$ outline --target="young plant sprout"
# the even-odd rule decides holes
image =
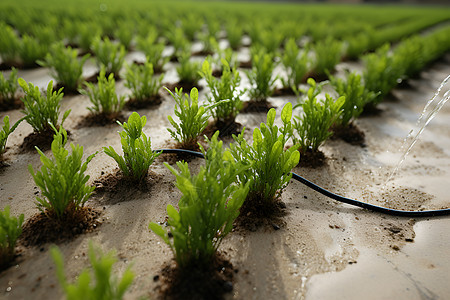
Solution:
[[[18,55],[20,47],[20,40],[17,35],[14,29],[10,26],[3,22],[0,22],[0,56],[3,62],[7,65],[18,65]]]
[[[133,38],[135,25],[131,22],[122,21],[117,27],[114,31],[114,37],[116,37],[125,48],[127,50],[131,48],[131,43]]]
[[[66,91],[74,92],[78,89],[81,83],[83,66],[90,55],[86,54],[79,61],[77,50],[70,47],[66,47],[61,43],[56,43],[51,46],[50,51],[45,57],[44,61],[38,60],[38,63],[43,66],[50,68],[51,76],[55,78],[58,84],[64,87]]]
[[[19,119],[11,128],[10,125],[9,120],[9,116],[5,116],[3,119],[3,126],[1,130],[0,131],[0,162],[2,159],[2,155],[5,153],[6,149],[6,143],[9,136],[18,126],[25,118]]]
[[[47,87],[47,93],[45,98],[39,90],[39,88],[31,83],[27,83],[23,78],[19,78],[18,82],[26,95],[22,98],[21,98],[24,103],[24,108],[23,112],[26,116],[25,119],[33,128],[34,132],[39,133],[43,133],[53,131],[52,125],[57,128],[61,126],[70,113],[70,109],[64,113],[60,126],[58,125],[58,121],[60,106],[60,102],[64,94],[62,92],[63,88],[61,88],[57,91],[53,91],[53,81],[50,81]]]
[[[109,118],[113,118],[118,115],[121,111],[124,105],[124,96],[118,97],[116,93],[114,74],[112,73],[106,78],[106,73],[104,68],[102,68],[98,77],[98,82],[97,86],[92,83],[85,83],[86,89],[79,90],[81,94],[88,96],[93,106],[88,108],[93,114],[101,114]]]
[[[22,213],[18,218],[16,217],[10,216],[10,206],[6,206],[3,211],[0,211],[0,270],[9,266],[10,262],[14,259],[16,242],[22,231],[22,225],[24,220],[24,216]]]
[[[211,96],[207,96],[207,100],[213,108],[212,109],[212,114],[216,121],[225,124],[234,123],[236,117],[242,108],[242,102],[240,98],[245,91],[237,91],[241,79],[239,73],[235,68],[232,72],[226,60],[222,60],[222,75],[220,79],[216,78],[212,75],[213,72],[208,60],[204,60],[200,74],[206,81],[211,92]]]
[[[126,53],[126,49],[122,44],[113,42],[107,37],[103,39],[96,37],[92,42],[91,48],[96,57],[98,64],[100,68],[105,68],[106,74],[111,74],[112,72],[117,79],[119,76],[119,72],[122,67]]]
[[[83,151],[83,147],[79,145],[70,144],[72,152],[71,155],[64,147],[67,142],[67,133],[61,125],[58,130],[52,125],[55,134],[51,147],[53,158],[48,157],[36,146],[42,165],[41,169],[35,172],[31,164],[27,167],[33,178],[36,185],[40,188],[42,196],[36,197],[38,209],[49,217],[60,221],[64,218],[71,219],[74,215],[85,203],[93,192],[95,188],[86,184],[90,176],[85,174],[88,164],[97,153],[92,154],[82,163]]]
[[[125,86],[130,89],[132,93],[131,100],[136,104],[148,104],[155,103],[155,101],[159,99],[159,91],[164,75],[163,73],[158,77],[153,77],[154,73],[153,67],[152,63],[146,61],[143,65],[139,65],[133,64],[127,67],[125,78],[126,79]]]
[[[173,51],[172,57],[176,58],[180,59],[179,58],[183,53],[188,52],[190,57],[190,43],[188,39],[186,37],[182,28],[178,27],[174,27],[172,26],[170,30],[167,33],[167,37],[171,44],[174,48],[174,53]]]
[[[400,78],[403,76],[405,67],[397,63],[395,56],[389,53],[390,48],[388,43],[379,48],[375,53],[371,53],[364,56],[363,60],[365,64],[365,69],[363,75],[365,85],[368,90],[379,94],[370,102],[365,106],[374,107],[383,100],[386,95],[398,84]]]
[[[183,84],[191,85],[192,86],[196,85],[198,81],[201,77],[199,73],[201,66],[199,62],[194,61],[190,60],[190,50],[185,49],[185,51],[180,55],[178,59],[180,64],[176,69],[177,73],[179,77],[179,82]]]
[[[345,100],[342,106],[342,114],[336,122],[339,126],[348,127],[352,120],[357,119],[362,112],[366,104],[370,102],[375,98],[377,94],[367,90],[362,81],[362,76],[354,72],[348,72],[345,79],[339,78],[329,75],[330,82],[333,87],[339,96],[344,96]]]
[[[298,144],[285,150],[286,143],[293,135],[293,130],[291,122],[292,114],[292,103],[287,103],[283,108],[281,114],[281,119],[283,124],[280,128],[274,124],[276,113],[273,108],[268,111],[266,123],[261,123],[260,127],[253,130],[253,143],[250,145],[248,141],[244,139],[244,131],[238,136],[233,136],[235,143],[230,144],[230,151],[235,160],[241,162],[249,168],[238,175],[240,183],[250,183],[250,190],[242,210],[247,211],[257,209],[264,213],[272,208],[282,191],[287,185],[292,177],[291,171],[299,162],[300,154],[297,150]]]
[[[227,38],[231,49],[236,50],[241,46],[241,44],[243,33],[243,27],[238,24],[237,20],[235,20],[227,22],[226,33],[227,31]]]
[[[166,56],[163,56],[163,52],[165,47],[164,43],[156,43],[157,36],[156,32],[150,32],[146,38],[140,37],[137,38],[137,48],[145,54],[147,62],[152,63],[155,73],[162,72],[164,65],[168,62],[170,58]]]
[[[179,143],[181,148],[195,150],[198,148],[197,141],[199,137],[207,126],[209,116],[206,108],[198,105],[198,91],[195,87],[191,89],[190,94],[183,94],[182,89],[175,88],[175,95],[170,90],[166,89],[172,96],[176,103],[174,110],[175,116],[179,118],[180,123],[176,123],[169,114],[168,119],[174,129],[167,128],[172,137]]]
[[[0,107],[9,107],[13,106],[15,98],[16,92],[19,86],[18,83],[17,69],[13,67],[11,72],[8,78],[7,79],[5,78],[3,73],[0,73]]]
[[[282,84],[285,89],[289,89],[296,94],[300,93],[299,92],[299,86],[300,84],[311,67],[311,62],[308,56],[308,49],[304,49],[301,51],[296,42],[294,38],[290,38],[285,45],[284,52],[281,58],[281,61],[286,71],[286,78],[281,78]]]
[[[315,59],[314,74],[320,78],[326,75],[326,72],[332,72],[341,59],[343,54],[343,42],[336,40],[331,37],[327,37],[327,38],[319,41],[313,46],[313,50],[315,54]]]
[[[117,278],[113,273],[113,266],[117,261],[115,252],[111,251],[105,254],[98,248],[94,246],[90,241],[88,253],[90,263],[92,267],[92,272],[85,268],[78,277],[77,281],[72,284],[68,282],[64,272],[64,261],[63,256],[58,247],[52,246],[50,250],[51,255],[56,267],[56,274],[60,284],[61,285],[68,300],[94,299],[99,300],[121,300],[133,281],[134,275],[129,266],[124,272],[121,279]]]
[[[318,94],[321,92],[323,84],[317,84],[312,78],[308,78],[308,83],[310,87],[307,93],[307,96],[303,103],[300,105],[303,110],[303,114],[294,118],[294,127],[298,136],[293,136],[294,144],[299,146],[300,153],[305,154],[308,152],[317,152],[320,145],[332,135],[330,128],[337,123],[341,115],[342,111],[341,109],[345,102],[345,97],[343,96],[335,100],[328,94],[325,95],[325,99],[321,102],[318,98]]]
[[[239,214],[239,210],[249,190],[249,182],[236,184],[236,176],[246,168],[243,164],[234,160],[228,151],[223,149],[222,142],[217,140],[218,132],[215,133],[209,143],[209,150],[201,149],[205,156],[205,166],[201,167],[198,175],[191,175],[188,164],[184,162],[177,162],[179,172],[165,162],[166,167],[176,176],[176,186],[182,192],[182,196],[178,203],[179,211],[169,204],[166,209],[169,217],[168,223],[170,232],[173,237],[169,237],[168,230],[153,222],[148,226],[152,231],[163,239],[170,247],[174,255],[179,268],[184,269],[192,267],[199,268],[207,266],[211,263],[223,239],[231,230],[235,219]]]
[[[37,59],[41,59],[48,53],[49,44],[44,43],[40,41],[35,37],[28,34],[23,34],[20,40],[19,52],[18,52],[21,64],[24,68],[31,67],[35,67]]]
[[[276,79],[272,74],[275,67],[275,63],[272,56],[260,48],[259,50],[255,50],[252,54],[252,70],[246,72],[248,78],[250,82],[251,86],[249,93],[250,98],[258,102],[265,101],[272,95],[273,91],[273,86]]]
[[[151,140],[142,131],[142,129],[145,125],[147,120],[145,116],[140,117],[138,113],[133,112],[126,123],[122,124],[118,121],[116,122],[124,129],[118,134],[120,135],[122,148],[124,154],[123,157],[117,154],[117,153],[112,146],[103,148],[104,152],[115,160],[118,164],[125,177],[135,182],[141,182],[147,176],[150,165],[154,162],[155,158],[159,156],[162,152],[153,152],[151,148]]]

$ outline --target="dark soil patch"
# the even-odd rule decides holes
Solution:
[[[37,146],[40,150],[44,152],[50,149],[51,148],[51,144],[53,141],[55,133],[53,130],[48,130],[41,133],[38,133],[34,132],[25,137],[23,142],[21,146],[20,145],[20,150],[22,153],[25,152],[36,151],[35,147]],[[66,130],[67,134],[68,138],[71,134],[70,131]]]
[[[39,213],[29,218],[23,226],[22,233],[19,239],[19,243],[25,246],[39,246],[47,243],[51,243],[69,241],[78,235],[95,230],[101,223],[99,219],[101,212],[93,208],[87,207],[81,207],[72,214],[65,213],[59,221],[53,212]]]
[[[158,275],[153,278],[157,281],[161,283],[154,289],[160,292],[159,299],[169,299],[173,300],[182,299],[209,300],[224,299],[225,295],[233,290],[233,275],[239,271],[233,268],[233,264],[219,254],[214,257],[212,262],[204,265],[194,264],[183,269],[178,268],[175,261],[166,264]]]
[[[204,56],[213,55],[214,53],[213,51],[201,50],[200,51],[196,51],[191,53],[191,56]]]
[[[242,230],[255,232],[261,227],[266,228],[271,228],[278,230],[286,225],[286,223],[283,218],[287,213],[285,203],[279,200],[281,196],[277,195],[275,199],[269,203],[262,202],[262,197],[256,195],[249,195],[240,209],[240,213],[234,224],[237,231]]]
[[[383,112],[383,110],[379,108],[376,104],[373,104],[369,103],[364,107],[363,111],[360,116],[361,117],[376,117],[380,116]]]
[[[276,88],[273,92],[272,96],[295,96],[296,94],[292,89],[291,87],[284,87],[280,88]]]
[[[235,120],[231,120],[233,121],[216,121],[210,122],[203,132],[203,134],[207,136],[209,138],[211,138],[218,129],[219,133],[219,137],[223,138],[224,137],[231,137],[233,134],[236,135],[240,134],[242,129],[242,124],[235,122]]]
[[[78,95],[81,93],[77,90],[79,89],[70,89],[66,87],[60,83],[58,83],[53,87],[53,91],[55,92],[59,91],[59,89],[63,88],[62,92],[63,92],[65,96],[70,95]]]
[[[24,108],[24,104],[20,97],[15,97],[14,99],[5,101],[4,99],[0,99],[0,111],[7,111],[17,109],[22,109]],[[12,127],[12,124],[11,125]]]
[[[252,68],[252,64],[251,60],[247,61],[243,61],[239,63],[239,67],[243,69],[250,69]]]
[[[138,109],[149,108],[154,108],[162,103],[162,98],[159,94],[148,99],[140,100],[139,101],[134,98],[130,99],[126,102],[125,107],[132,110]]]
[[[317,151],[311,151],[301,152],[299,165],[300,167],[315,168],[321,167],[325,165],[326,163],[326,158],[323,152],[319,150]]]
[[[327,80],[328,80],[328,76],[325,74],[320,74],[314,71],[310,71],[312,72],[307,73],[304,77],[302,81],[306,83],[308,78],[312,78],[317,82],[321,82]]]
[[[96,188],[93,196],[104,197],[103,204],[115,204],[137,198],[140,195],[146,194],[151,191],[152,186],[158,183],[162,180],[162,176],[151,171],[148,174],[147,178],[140,182],[135,182],[123,176],[122,172],[118,169],[113,173],[108,174],[99,179],[94,181]]]
[[[93,74],[85,78],[84,77],[84,82],[93,83],[97,83],[98,81],[99,72],[97,72]]]
[[[126,120],[124,116],[120,111],[119,113],[107,114],[102,113],[98,114],[90,114],[79,122],[76,127],[78,129],[85,127],[102,126],[104,126],[115,125],[118,120],[122,123]]]
[[[212,76],[219,78],[222,76],[223,72],[223,70],[221,69],[216,69],[212,72]]]
[[[156,75],[163,73],[163,68],[159,67],[157,67],[153,66],[153,71],[155,76]],[[140,66],[142,66],[146,64],[143,62],[138,61],[134,60],[133,63],[134,64]]]
[[[352,145],[354,145],[364,147],[366,146],[365,141],[365,133],[357,127],[354,123],[351,123],[347,126],[342,126],[334,127],[333,130],[333,134],[331,138],[334,139],[340,139]]]
[[[178,81],[180,82],[174,83],[166,83],[162,85],[164,86],[175,94],[175,88],[179,88],[178,89],[182,88],[185,93],[190,93],[191,89],[195,86],[198,90],[199,91],[203,89],[203,87],[197,85],[190,82]]]
[[[261,112],[266,113],[272,108],[276,108],[267,101],[263,101],[249,100],[251,101],[247,101],[243,102],[243,109],[240,111],[243,113],[259,113]]]

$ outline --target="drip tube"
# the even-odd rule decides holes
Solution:
[[[446,209],[433,210],[417,211],[413,211],[392,209],[367,203],[341,196],[325,189],[310,181],[295,173],[292,173],[292,179],[297,181],[318,192],[325,196],[337,201],[340,202],[359,207],[372,211],[377,212],[384,214],[403,217],[408,217],[421,218],[441,216],[450,215],[450,208]],[[181,149],[161,149],[159,150],[153,150],[156,152],[161,152],[171,154],[186,154],[194,156],[200,158],[204,158],[204,155],[202,153],[189,150]]]

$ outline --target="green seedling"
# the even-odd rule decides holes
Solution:
[[[65,217],[70,218],[83,206],[93,192],[95,188],[86,184],[90,176],[85,174],[88,164],[97,153],[92,154],[82,163],[83,151],[83,147],[79,145],[70,144],[72,152],[71,155],[64,147],[67,142],[67,133],[61,125],[58,130],[52,125],[55,132],[54,139],[51,146],[53,158],[48,157],[36,146],[42,165],[41,169],[35,172],[31,164],[27,167],[33,178],[36,185],[40,188],[42,196],[36,197],[38,209],[48,216],[54,216],[58,221]]]
[[[66,111],[64,114],[60,125],[58,125],[58,121],[60,110],[60,102],[64,94],[62,92],[63,88],[61,88],[57,91],[53,91],[53,81],[50,81],[47,87],[46,97],[43,96],[39,90],[39,88],[31,83],[27,83],[23,78],[19,78],[18,82],[26,95],[21,99],[24,104],[24,109],[22,112],[26,115],[25,119],[33,128],[34,132],[41,133],[52,131],[52,126],[57,128],[63,124],[64,120],[68,117],[70,110]]]
[[[67,300],[121,300],[132,283],[134,278],[134,274],[128,266],[123,274],[121,279],[117,278],[113,273],[113,267],[117,260],[115,252],[111,251],[105,254],[100,249],[95,247],[90,241],[88,253],[90,263],[92,268],[91,273],[88,269],[84,269],[78,277],[75,283],[69,283],[64,273],[64,259],[62,254],[58,247],[52,246],[50,250],[51,255],[56,267],[56,274],[66,296]]]
[[[314,73],[320,77],[326,75],[326,71],[332,72],[341,59],[343,54],[343,42],[336,40],[331,37],[326,37],[328,38],[318,41],[313,47],[313,51],[315,54],[315,60]]]
[[[190,60],[190,52],[186,49],[181,55],[178,60],[180,64],[176,69],[180,82],[191,85],[196,85],[201,76],[198,72],[201,70],[201,66],[199,62],[194,61]]]
[[[92,43],[95,37],[101,35],[102,30],[96,22],[78,22],[77,27],[76,38],[77,36],[77,43],[82,50],[86,51],[90,51]]]
[[[167,32],[166,36],[169,41],[174,48],[173,52],[172,57],[176,57],[178,58],[184,54],[182,53],[189,52],[189,56],[190,54],[190,43],[188,39],[186,37],[184,33],[182,28],[178,27],[174,27],[172,26],[170,30]]]
[[[259,48],[259,51],[254,51],[252,54],[252,70],[246,72],[248,78],[252,87],[249,90],[249,95],[252,100],[259,101],[266,101],[268,97],[272,96],[274,83],[277,78],[272,75],[274,69],[276,64],[273,59],[272,55],[265,53],[265,51]]]
[[[220,79],[217,78],[212,75],[212,68],[208,60],[204,60],[200,74],[206,81],[211,92],[211,96],[207,96],[207,100],[213,108],[212,109],[212,114],[216,121],[226,124],[233,123],[237,115],[242,108],[242,102],[240,98],[245,91],[237,91],[241,79],[238,71],[235,68],[232,72],[229,65],[226,60],[222,60],[222,75]]]
[[[22,225],[24,220],[24,216],[22,213],[18,218],[16,217],[10,216],[10,206],[6,206],[3,211],[0,211],[0,269],[7,267],[14,258],[16,242],[22,231]]]
[[[308,83],[310,87],[308,91],[304,102],[299,105],[303,110],[303,114],[294,118],[294,127],[298,136],[293,136],[294,144],[299,146],[300,153],[304,154],[308,152],[317,152],[320,145],[328,139],[332,134],[331,128],[337,123],[341,115],[342,111],[341,109],[345,102],[345,97],[343,96],[335,100],[328,94],[325,95],[325,99],[321,102],[318,98],[318,94],[321,92],[323,84],[317,84],[312,78],[308,78]]]
[[[282,83],[284,88],[288,88],[292,90],[297,95],[299,91],[299,86],[302,81],[307,73],[311,68],[312,63],[308,55],[308,48],[301,51],[296,42],[294,38],[290,38],[285,45],[284,52],[281,58],[282,63],[286,72],[286,78],[281,78]]]
[[[69,47],[66,48],[62,43],[57,43],[51,46],[50,51],[46,56],[44,61],[38,60],[38,64],[50,68],[51,76],[55,78],[60,85],[64,86],[67,91],[77,91],[81,83],[82,77],[83,66],[90,55],[88,54],[84,55],[79,61],[78,56],[78,51]]]
[[[174,255],[179,268],[200,267],[208,266],[211,262],[224,237],[231,231],[235,219],[239,214],[239,210],[243,203],[249,190],[249,183],[243,184],[236,184],[236,178],[238,174],[244,171],[246,167],[241,163],[234,160],[228,151],[223,149],[222,142],[217,140],[218,131],[209,142],[209,148],[206,152],[202,147],[205,158],[205,166],[200,167],[198,175],[191,175],[187,163],[177,162],[178,171],[166,163],[166,167],[176,176],[176,185],[183,195],[178,204],[179,212],[170,203],[167,207],[168,218],[168,228],[173,238],[169,237],[168,230],[153,222],[148,226],[152,231],[163,239],[170,247]]]
[[[163,52],[165,48],[164,43],[156,43],[157,36],[156,32],[150,32],[146,38],[138,37],[137,40],[137,48],[142,51],[143,51],[145,55],[148,62],[153,64],[154,70],[156,73],[164,71],[163,70],[164,65],[168,62],[170,58],[166,56],[163,56]]]
[[[9,65],[13,65],[17,64],[18,56],[20,49],[20,40],[12,27],[3,22],[0,22],[0,56],[5,64]]]
[[[340,126],[347,127],[351,122],[353,120],[357,119],[362,112],[366,104],[372,101],[376,97],[376,93],[367,90],[363,84],[361,75],[360,75],[355,72],[349,72],[345,79],[338,78],[333,76],[329,75],[330,81],[331,84],[339,96],[344,96],[345,100],[341,108],[342,112],[340,118],[336,121]]]
[[[20,45],[18,53],[21,61],[22,66],[27,67],[31,67],[35,66],[37,61],[45,57],[48,52],[49,48],[49,44],[43,42],[33,36],[27,34],[23,34],[20,40]]]
[[[144,65],[140,65],[132,64],[131,66],[127,66],[126,70],[125,79],[126,79],[125,86],[131,90],[132,94],[131,98],[135,101],[139,103],[146,102],[153,102],[153,100],[159,97],[159,91],[164,75],[163,73],[158,77],[154,77],[154,72],[152,63],[146,61]]]
[[[113,117],[120,113],[124,105],[124,96],[118,97],[116,93],[116,87],[115,83],[114,74],[112,73],[106,78],[106,73],[104,68],[102,68],[98,77],[98,82],[97,86],[92,83],[85,83],[86,89],[79,90],[81,94],[88,96],[93,106],[88,108],[93,114],[102,114],[106,116]]]
[[[9,136],[18,126],[25,118],[19,119],[11,128],[10,125],[9,120],[9,116],[5,116],[3,119],[3,126],[1,130],[0,131],[0,161],[1,159],[3,154],[5,153],[6,149],[6,143]]]
[[[219,47],[218,43],[215,37],[211,36],[208,32],[203,32],[199,34],[199,39],[201,42],[203,46],[202,53],[205,54],[212,54],[218,51]]]
[[[97,60],[97,63],[100,68],[105,68],[107,75],[112,73],[118,78],[119,72],[122,67],[126,53],[126,49],[122,44],[113,42],[107,37],[103,39],[96,37],[92,42],[91,49],[95,55]]]
[[[125,121],[122,125],[118,120],[117,123],[124,129],[119,134],[121,139],[121,143],[123,152],[123,157],[117,154],[117,153],[112,146],[103,148],[104,152],[115,160],[118,164],[125,177],[135,182],[140,182],[147,176],[150,165],[154,162],[155,158],[159,156],[162,152],[153,152],[151,148],[151,140],[142,131],[142,129],[145,125],[147,120],[145,116],[140,117],[138,113],[133,112],[126,123]]]
[[[18,84],[18,80],[17,69],[13,67],[9,76],[7,80],[4,76],[3,73],[0,73],[0,103],[5,105],[9,105],[14,103],[16,92],[19,86]]]
[[[250,182],[250,190],[246,201],[244,205],[247,207],[255,206],[262,209],[269,207],[277,200],[277,197],[289,182],[292,176],[290,172],[299,162],[300,155],[297,150],[298,144],[285,150],[286,142],[293,136],[293,130],[291,122],[292,114],[292,103],[287,103],[283,108],[281,114],[281,119],[283,124],[280,128],[274,124],[276,113],[273,108],[268,111],[266,123],[261,123],[259,128],[254,129],[253,134],[253,143],[250,145],[248,141],[244,139],[244,131],[238,136],[233,136],[235,143],[230,144],[230,151],[236,161],[238,161],[249,167],[247,170],[239,174],[239,181],[245,183]]]
[[[131,47],[131,43],[134,35],[134,31],[135,25],[133,22],[123,22],[125,21],[119,23],[114,31],[114,37],[118,39],[120,42],[125,48],[126,49],[130,49]]]
[[[178,124],[169,114],[168,119],[174,129],[167,128],[172,137],[180,144],[181,148],[193,149],[197,149],[197,140],[207,126],[209,116],[207,112],[208,110],[203,106],[199,106],[198,99],[198,91],[195,87],[191,89],[190,94],[183,94],[183,90],[175,88],[175,94],[166,88],[166,89],[172,96],[175,101],[174,115],[180,120]]]
[[[368,90],[379,94],[367,105],[375,106],[382,101],[387,94],[396,86],[404,74],[405,67],[397,63],[396,58],[389,52],[390,48],[388,44],[386,44],[374,53],[367,54],[363,58],[365,65],[365,69],[363,75],[365,85]]]
[[[227,23],[226,31],[227,33],[227,38],[230,46],[233,50],[237,50],[241,45],[242,38],[243,34],[243,30],[242,26],[239,25],[236,20],[228,22]]]

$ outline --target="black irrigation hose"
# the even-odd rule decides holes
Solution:
[[[381,213],[391,215],[405,217],[422,217],[420,218],[429,217],[442,216],[446,215],[450,215],[450,209],[431,210],[423,211],[412,211],[400,210],[392,209],[371,204],[348,198],[338,195],[329,191],[306,179],[295,173],[292,173],[292,179],[293,179],[324,195],[334,200],[362,208]],[[181,149],[161,149],[153,151],[162,151],[163,153],[182,154],[186,154],[201,158],[205,158],[202,153],[189,150]]]

